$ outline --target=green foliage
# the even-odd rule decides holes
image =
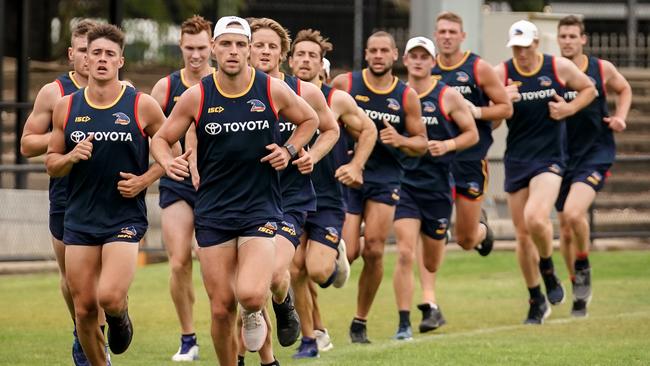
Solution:
[[[537,12],[541,12],[546,4],[546,0],[511,0],[507,1],[510,5],[513,11],[524,11]]]
[[[590,258],[594,271],[594,295],[588,319],[570,318],[570,293],[566,303],[553,308],[553,313],[544,326],[525,326],[521,324],[527,312],[527,294],[514,252],[497,252],[484,259],[473,253],[455,251],[448,254],[438,277],[437,299],[449,324],[429,334],[415,334],[414,341],[402,343],[391,340],[398,323],[391,278],[396,258],[394,253],[386,254],[384,279],[369,316],[368,331],[373,344],[367,345],[350,345],[347,335],[349,324],[354,314],[357,284],[361,262],[354,262],[351,280],[343,289],[319,290],[320,306],[335,347],[317,360],[295,361],[290,359],[295,347],[282,348],[275,343],[275,354],[283,365],[341,365],[345,366],[420,365],[647,365],[650,355],[647,341],[650,337],[650,251],[612,252],[593,252]],[[72,325],[58,289],[58,277],[54,274],[0,276],[0,325],[0,365],[69,365]],[[135,338],[127,354],[113,356],[113,363],[121,365],[175,365],[169,358],[178,348],[179,327],[168,289],[169,268],[166,263],[139,268],[130,291],[130,310],[135,328]],[[209,305],[201,282],[198,263],[194,262],[194,280],[196,295],[195,324],[201,349],[201,359],[195,365],[215,365],[216,359],[209,334]],[[555,254],[556,267],[568,291],[570,287],[560,255]],[[416,290],[411,318],[416,328],[421,316],[415,307],[421,296]],[[258,365],[259,359],[255,354],[246,353],[246,365]]]

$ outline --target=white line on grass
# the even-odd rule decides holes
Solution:
[[[518,324],[516,325],[511,325],[477,329],[468,331],[444,334],[431,334],[419,336],[409,341],[400,341],[394,340],[386,341],[382,341],[368,345],[358,345],[338,351],[334,351],[337,355],[351,353],[358,353],[361,348],[370,351],[384,350],[401,347],[405,345],[415,344],[435,340],[441,338],[453,338],[480,335],[520,329],[539,327],[539,325],[534,325]],[[650,315],[650,311],[640,311],[612,315],[584,318],[578,318],[572,317],[545,321],[545,324],[565,324],[596,319],[633,318],[646,316]],[[316,360],[309,363],[315,365],[331,363],[334,360],[325,358]]]

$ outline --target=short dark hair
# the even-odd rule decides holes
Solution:
[[[584,23],[580,17],[574,15],[570,15],[561,19],[558,23],[558,29],[563,26],[575,26],[579,27],[581,36],[585,34],[585,27]]]
[[[88,46],[93,41],[100,38],[105,38],[113,42],[118,44],[123,51],[124,47],[124,43],[125,35],[119,28],[114,25],[105,23],[103,24],[98,24],[88,32],[87,36],[88,42]]]
[[[181,26],[181,34],[191,34],[193,35],[201,33],[202,31],[206,31],[209,37],[212,38],[212,23],[201,16],[195,15],[190,18],[186,19]]]
[[[332,50],[333,46],[328,40],[328,38],[324,37],[318,30],[308,29],[304,29],[298,32],[291,46],[290,55],[293,55],[295,47],[297,43],[305,41],[309,41],[315,43],[319,45],[321,50],[321,59],[325,56],[327,52]]]

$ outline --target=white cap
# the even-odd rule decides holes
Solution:
[[[323,70],[325,71],[325,75],[328,79],[330,76],[330,66],[331,66],[330,62],[327,58],[323,58],[322,63],[323,61]]]
[[[420,36],[409,39],[405,47],[404,56],[412,49],[417,47],[421,47],[425,49],[432,57],[435,57],[436,52],[434,44],[431,40],[425,37]]]
[[[536,26],[532,23],[525,20],[521,20],[516,22],[510,27],[509,34],[509,40],[507,44],[507,47],[517,46],[526,47],[530,46],[533,42],[535,40],[539,38],[538,34],[538,30]]]
[[[221,35],[226,34],[239,34],[247,36],[248,39],[251,40],[251,33],[250,26],[246,20],[242,18],[235,16],[226,16],[219,19],[215,25],[213,39],[215,39]],[[239,24],[242,28],[228,26],[233,23]]]

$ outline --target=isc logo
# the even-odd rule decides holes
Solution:
[[[209,107],[207,111],[209,113],[220,113],[224,111],[224,108],[222,106],[219,106],[215,107]]]
[[[87,122],[91,120],[91,117],[89,116],[78,116],[76,117],[75,118],[75,122],[78,123],[83,123]]]

